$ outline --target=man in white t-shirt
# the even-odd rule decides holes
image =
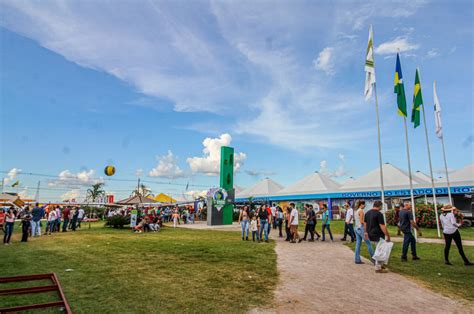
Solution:
[[[81,223],[84,218],[85,214],[85,213],[84,209],[80,208],[79,207],[78,214],[78,225],[79,229],[81,227]]]
[[[345,218],[345,222],[344,235],[341,241],[346,241],[346,240],[348,233],[351,238],[351,242],[355,242],[355,234],[353,226],[354,218],[354,212],[351,206],[349,201],[347,201],[344,206],[344,207],[346,211]]]
[[[276,219],[276,205],[275,207],[274,205],[269,208],[271,209],[272,221],[273,229],[276,229],[277,228]]]
[[[290,215],[290,231],[292,235],[292,239],[289,243],[296,243],[297,238],[299,243],[303,240],[299,238],[298,230],[299,220],[299,215],[298,211],[295,207],[294,203],[290,203],[290,207],[292,208]]]

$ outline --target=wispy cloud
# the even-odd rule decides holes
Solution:
[[[320,52],[318,56],[313,62],[315,68],[324,72],[328,75],[330,75],[334,74],[334,70],[333,59],[332,55],[334,48],[330,47],[326,47]]]
[[[420,48],[419,44],[410,43],[408,38],[406,37],[399,36],[392,40],[385,42],[381,44],[375,48],[375,53],[380,55],[395,54],[399,51],[400,52],[406,52],[416,50]]]

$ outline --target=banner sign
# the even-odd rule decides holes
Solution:
[[[130,227],[133,228],[137,225],[137,221],[138,211],[135,209],[131,211],[130,223]]]

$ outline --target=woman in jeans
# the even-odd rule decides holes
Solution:
[[[364,238],[364,218],[365,214],[364,211],[365,205],[365,201],[361,200],[358,205],[356,213],[354,215],[354,219],[356,228],[355,232],[356,236],[355,261],[356,264],[365,264],[361,261],[360,254],[360,249],[362,241],[364,241],[368,248],[371,257],[374,253],[372,246],[369,240]]]
[[[240,210],[238,221],[239,224],[241,224],[242,232],[242,240],[247,240],[248,242],[249,232],[249,218],[248,207],[246,206],[244,206],[242,210]]]
[[[449,261],[449,253],[452,240],[454,241],[463,260],[466,266],[470,266],[474,265],[474,264],[469,261],[465,255],[462,244],[461,236],[458,229],[462,225],[457,222],[453,212],[456,208],[450,205],[445,205],[442,209],[442,214],[440,215],[440,219],[443,229],[443,233],[445,240],[445,250],[444,248],[445,264],[448,265],[452,265]]]
[[[5,245],[9,245],[10,243],[11,236],[13,232],[15,217],[14,211],[12,207],[11,207],[6,214],[5,221],[5,232],[3,242]]]

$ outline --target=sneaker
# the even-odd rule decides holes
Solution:
[[[346,238],[341,238],[340,241],[346,241]]]
[[[417,256],[413,256],[412,260],[419,260],[421,259]]]
[[[448,261],[445,261],[445,264],[451,266],[453,265]]]
[[[377,273],[388,273],[388,270],[386,269],[382,269],[384,268],[376,270],[374,271]]]
[[[269,243],[269,240],[265,240],[266,243]]]
[[[467,266],[473,266],[474,264],[474,263],[467,261],[469,262],[465,262],[464,265]]]
[[[289,239],[285,239],[285,241],[291,241]]]
[[[310,240],[307,241],[309,242],[315,242],[315,240],[314,239],[310,239]]]
[[[360,261],[356,262],[354,263],[356,264],[366,264],[364,262]]]
[[[402,257],[401,260],[402,262],[406,262],[409,260],[405,257]]]
[[[299,238],[298,243],[300,243],[304,240],[302,239],[300,239]]]
[[[296,241],[292,241],[294,240],[290,241],[290,243],[296,243]]]
[[[246,241],[249,241],[249,239],[250,238],[246,237]]]

